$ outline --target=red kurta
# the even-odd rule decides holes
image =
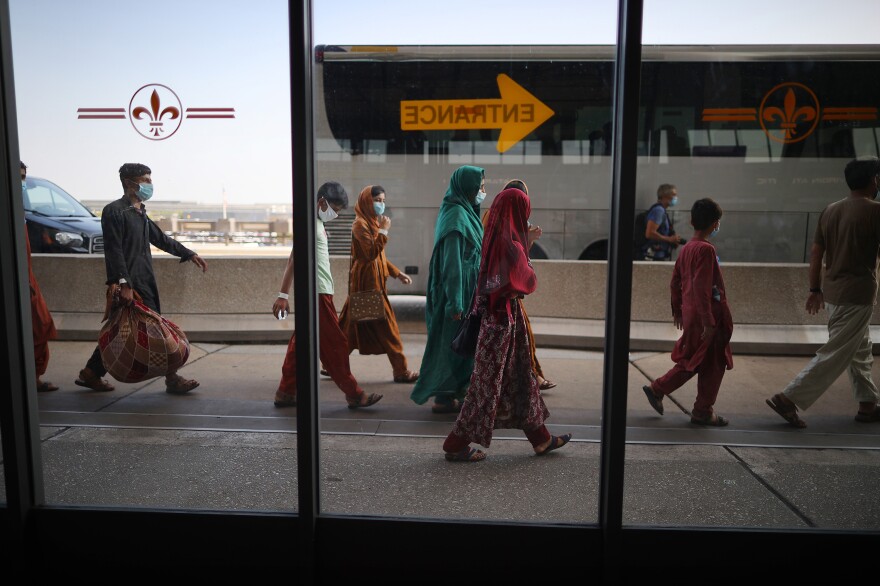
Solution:
[[[33,272],[31,258],[31,250],[28,237],[26,240],[32,315],[32,324],[35,360],[35,366],[37,377],[41,376],[46,372],[49,356],[48,341],[56,338],[57,334],[52,317],[49,311]]]
[[[727,370],[733,368],[732,354],[729,343],[733,329],[732,317],[727,301],[723,279],[714,246],[707,241],[692,239],[682,249],[675,264],[670,286],[673,317],[680,316],[683,326],[683,333],[675,345],[671,357],[674,362],[686,370],[693,372],[703,361],[711,344],[723,344]],[[709,325],[717,328],[714,338],[701,340],[703,327]]]

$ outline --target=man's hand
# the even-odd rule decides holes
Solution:
[[[202,269],[203,273],[207,271],[207,264],[205,260],[201,258],[197,253],[188,259]]]
[[[412,282],[412,280],[407,274],[400,272],[397,277],[402,283],[406,285],[410,285]]]
[[[124,300],[125,304],[128,305],[132,304],[134,300],[133,290],[128,283],[119,286],[120,296],[121,299]]]
[[[378,221],[378,225],[380,229],[385,229],[385,230],[389,229],[391,224],[391,220],[389,216],[379,215],[377,221]]]
[[[824,296],[822,292],[815,293],[810,293],[807,299],[805,306],[806,311],[811,315],[817,314],[820,310],[825,308],[824,300]]]
[[[667,242],[672,245],[673,248],[677,248],[680,244],[680,240],[678,236],[674,233],[667,237]]]
[[[289,313],[290,308],[288,300],[281,298],[277,298],[273,304],[272,312],[274,316],[278,319],[284,319]]]

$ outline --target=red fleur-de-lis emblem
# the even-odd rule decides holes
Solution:
[[[142,87],[133,95],[129,106],[130,120],[135,129],[143,136],[152,140],[163,140],[170,137],[178,130],[182,117],[182,105],[176,93],[166,86],[159,84],[150,84]]]
[[[162,119],[167,115],[171,121],[179,118],[180,114],[180,109],[173,106],[168,106],[160,111],[161,103],[159,95],[155,88],[153,90],[150,99],[150,110],[141,106],[135,108],[132,112],[132,117],[139,120],[145,115],[149,116],[150,122],[150,130],[153,136],[157,137],[164,132]]]
[[[766,134],[774,141],[785,143],[794,143],[803,140],[813,132],[820,118],[819,113],[820,109],[818,99],[810,89],[802,84],[791,82],[787,82],[776,86],[766,94],[759,109],[759,121]]]

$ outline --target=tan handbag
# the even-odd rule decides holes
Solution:
[[[356,322],[376,320],[385,320],[385,314],[384,297],[381,291],[375,290],[369,290],[359,291],[352,293],[350,290],[351,274],[351,270],[353,263],[353,256],[350,252],[349,289],[348,298],[349,318]]]

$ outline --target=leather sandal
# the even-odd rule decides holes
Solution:
[[[364,397],[365,393],[361,393],[356,400],[352,400],[346,399],[348,408],[352,410],[371,406],[373,405],[383,398],[383,394],[371,393],[369,394],[365,403],[361,403],[362,397]]]
[[[807,428],[807,423],[798,416],[796,406],[787,404],[783,398],[785,396],[780,393],[773,396],[765,401],[767,405],[783,418],[791,425],[798,428]]]
[[[407,371],[400,375],[394,377],[394,383],[413,383],[417,381],[419,377],[419,371]]]
[[[79,378],[74,381],[76,385],[90,389],[99,392],[107,392],[112,391],[116,388],[114,386],[98,376],[89,368],[85,368],[80,371]]]
[[[173,384],[168,384],[168,380],[166,377],[166,392],[173,395],[180,395],[185,394],[199,386],[199,382],[192,379],[186,379],[178,374],[177,377],[173,379]]]

